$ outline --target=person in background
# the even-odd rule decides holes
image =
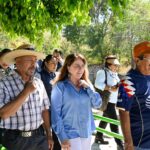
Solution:
[[[41,78],[41,79],[43,82],[47,92],[50,102],[51,104],[51,93],[53,84],[56,77],[58,73],[56,73],[57,64],[57,60],[54,56],[53,58],[53,55],[48,55],[44,60],[42,66],[42,71],[40,72]],[[54,143],[53,150],[61,150],[61,147],[57,137],[54,131],[52,130],[53,139]],[[50,107],[50,111],[51,113],[51,109]]]
[[[88,77],[87,63],[84,57],[80,54],[71,54],[66,57],[66,58],[63,66],[60,73],[58,80],[52,90],[51,100],[52,120],[52,126],[56,134],[61,142],[61,146],[63,150],[90,150],[91,148],[91,135],[94,130],[95,130],[95,126],[91,108],[99,108],[101,105],[101,99],[100,95],[96,92],[95,92],[93,87]]]
[[[63,54],[62,51],[58,50],[59,49],[54,49],[53,54],[54,58],[55,56],[58,62],[56,71],[60,71],[60,70],[62,67],[64,62],[63,58]]]
[[[2,57],[9,52],[11,52],[11,50],[9,49],[3,49],[0,53],[0,79],[1,79],[6,76],[12,73],[12,68],[7,64],[2,61]]]
[[[0,119],[1,117],[0,125],[1,135],[0,140],[1,138],[1,144],[9,150],[52,150],[53,146],[53,143],[50,128],[49,113],[49,109],[50,103],[44,86],[41,80],[34,76],[36,65],[37,59],[42,59],[46,56],[43,53],[35,52],[33,46],[28,44],[23,44],[16,49],[8,53],[3,56],[3,61],[7,64],[16,64],[16,68],[15,73],[4,78],[0,80]]]
[[[105,58],[105,67],[97,72],[96,78],[95,81],[95,87],[103,91],[103,90],[107,90],[110,91],[110,95],[108,104],[106,110],[104,110],[103,115],[105,117],[106,117],[117,120],[117,115],[116,111],[115,106],[117,102],[118,94],[118,85],[120,81],[117,71],[120,64],[117,58],[113,55],[110,55]],[[97,132],[95,139],[95,143],[108,144],[108,141],[105,141],[101,132]],[[123,146],[122,141],[116,138],[115,137],[115,141],[117,145],[118,150],[123,150]],[[120,133],[119,132],[118,126],[111,124],[110,125],[111,131],[116,133]],[[107,122],[101,121],[100,120],[99,126],[100,128],[104,128],[105,129],[107,125]],[[106,77],[107,79],[107,83],[105,83]],[[106,75],[105,73],[106,70]]]
[[[121,124],[124,137],[125,146],[125,150],[150,150],[150,118],[149,120],[150,112],[150,41],[145,41],[140,43],[139,43],[134,47],[133,52],[133,59],[135,63],[135,69],[131,69],[127,74],[121,81],[121,83],[119,89],[119,98],[117,104],[117,106],[119,109]]]

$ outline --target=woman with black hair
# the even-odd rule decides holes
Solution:
[[[6,76],[10,74],[12,72],[12,68],[10,68],[8,64],[4,63],[3,58],[3,56],[11,51],[10,49],[3,49],[0,53],[0,79],[1,79]]]
[[[51,102],[51,96],[52,86],[55,79],[57,75],[56,68],[57,70],[57,60],[54,56],[53,58],[53,55],[47,55],[42,64],[42,68],[40,69],[42,69],[40,73],[41,75],[41,79],[43,82],[47,92],[50,102]],[[60,145],[57,137],[55,133],[52,131],[53,138],[54,144],[53,150],[61,150],[61,146]],[[51,114],[51,110],[50,108],[50,112]]]

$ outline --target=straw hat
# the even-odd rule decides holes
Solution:
[[[8,64],[13,64],[15,63],[15,59],[22,56],[36,56],[38,60],[39,59],[43,59],[45,58],[45,54],[44,54],[40,52],[36,52],[33,50],[35,50],[33,46],[28,44],[24,44],[20,46],[16,49],[14,50],[13,50],[10,52],[6,54],[2,57],[3,62],[7,63]]]

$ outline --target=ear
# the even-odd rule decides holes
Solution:
[[[135,58],[134,60],[136,64],[138,64],[140,60],[139,58]]]

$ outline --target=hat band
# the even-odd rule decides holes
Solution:
[[[32,48],[28,47],[30,48],[23,48],[21,49],[28,50],[34,51],[36,49]],[[16,50],[17,50],[17,49],[16,48]]]

